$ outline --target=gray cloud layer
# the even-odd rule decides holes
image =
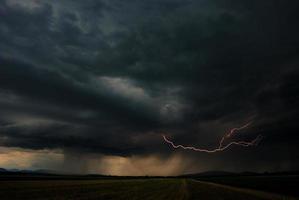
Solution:
[[[231,1],[187,1],[177,0],[121,1],[117,0],[101,1],[64,1],[2,0],[0,6],[0,124],[0,142],[2,146],[20,147],[32,149],[59,148],[67,151],[100,153],[110,155],[133,155],[156,154],[166,155],[171,152],[161,139],[160,132],[166,132],[178,142],[209,147],[214,146],[223,133],[231,127],[241,125],[250,119],[254,119],[254,124],[245,136],[250,138],[262,133],[265,137],[262,145],[258,149],[230,151],[226,155],[211,157],[190,155],[197,163],[206,159],[211,167],[220,163],[225,166],[226,160],[243,159],[244,165],[235,163],[238,170],[250,163],[248,168],[263,165],[263,169],[272,169],[288,162],[286,169],[293,169],[298,166],[296,146],[298,142],[297,127],[298,116],[298,62],[299,33],[298,24],[298,1],[280,1],[271,2],[230,0]]]

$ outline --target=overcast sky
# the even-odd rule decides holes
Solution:
[[[96,173],[126,175],[171,175],[212,170],[249,171],[269,171],[294,170],[299,168],[298,130],[299,98],[299,25],[299,2],[295,0],[251,1],[239,0],[85,0],[62,1],[58,0],[0,0],[0,167],[7,168],[37,169],[41,168],[80,173]],[[166,134],[174,143],[210,149],[217,146],[222,136],[232,128],[241,126],[249,122],[253,123],[233,137],[229,141],[249,141],[262,134],[263,139],[258,146],[247,147],[233,146],[222,152],[211,154],[173,148],[163,140],[161,134]]]

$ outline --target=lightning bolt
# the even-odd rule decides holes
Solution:
[[[209,150],[211,149],[198,148],[191,146],[186,146],[179,144],[177,145],[175,144],[164,135],[162,135],[163,138],[165,142],[169,144],[174,148],[176,149],[181,148],[187,150],[191,150],[199,152],[212,153],[223,151],[229,148],[230,146],[235,145],[241,146],[245,147],[254,146],[258,145],[261,140],[262,140],[263,136],[261,135],[259,135],[254,139],[248,142],[246,141],[234,141],[229,143],[225,145],[223,145],[224,141],[229,138],[233,136],[236,132],[246,128],[250,126],[253,123],[251,122],[250,122],[240,127],[234,128],[233,128],[226,134],[222,137],[217,148],[213,149]]]

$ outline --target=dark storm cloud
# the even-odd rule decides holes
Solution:
[[[127,99],[110,94],[104,93],[108,91],[100,88],[94,89],[87,87],[89,83],[80,82],[67,78],[56,72],[53,72],[17,62],[7,61],[2,58],[1,77],[1,88],[4,92],[3,99],[10,97],[7,91],[25,98],[21,99],[16,97],[12,105],[9,101],[2,100],[1,105],[3,115],[7,115],[9,120],[15,122],[18,127],[18,122],[34,116],[35,118],[58,120],[58,122],[51,123],[45,130],[41,130],[40,126],[34,127],[36,124],[29,124],[33,126],[33,130],[29,128],[28,132],[32,131],[32,134],[25,134],[24,138],[20,138],[10,132],[11,131],[1,133],[10,138],[4,143],[8,145],[13,145],[15,141],[10,139],[17,138],[19,146],[26,147],[64,147],[75,146],[98,151],[99,144],[106,145],[100,141],[104,135],[107,143],[110,137],[124,138],[130,131],[137,130],[141,130],[145,128],[159,123],[155,118],[155,113],[153,113],[145,106],[134,102],[130,103]],[[21,133],[25,131],[27,127],[19,126],[17,131]],[[69,132],[74,134],[74,129],[80,132],[78,135],[68,136]],[[25,116],[22,120],[18,120],[18,112]],[[60,122],[68,124],[67,127],[60,127]],[[55,131],[50,126],[59,124]],[[72,137],[79,137],[77,142],[73,141]],[[121,132],[121,135],[115,137],[115,133]],[[81,123],[81,130],[76,126]],[[97,139],[88,142],[91,138]],[[116,144],[120,141],[110,142]],[[82,139],[80,134],[84,134]],[[24,102],[30,101],[30,103],[24,103]],[[64,133],[66,138],[63,138]],[[58,134],[62,137],[57,137]],[[117,146],[124,146],[120,144]]]
[[[2,145],[36,149],[57,148],[122,155],[152,153],[169,153],[167,146],[163,146],[159,133],[163,131],[169,133],[178,142],[190,144],[200,140],[200,145],[213,146],[224,131],[252,119],[255,123],[248,131],[249,138],[261,133],[265,136],[263,150],[263,154],[273,153],[268,159],[270,163],[280,162],[274,156],[278,151],[281,159],[287,155],[292,162],[296,153],[290,153],[288,147],[293,149],[298,141],[296,122],[298,118],[298,53],[299,42],[298,35],[298,3],[294,1],[263,2],[259,1],[193,1],[171,0],[129,1],[62,1],[32,1],[6,0],[0,5],[0,37],[0,80],[1,134],[0,141]],[[256,150],[246,157],[251,163],[260,151]],[[231,158],[239,158],[241,153],[230,152],[227,156]],[[222,163],[221,156],[215,159]],[[252,166],[258,165],[258,160]]]

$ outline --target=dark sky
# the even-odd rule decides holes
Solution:
[[[295,0],[224,0],[85,0],[62,1],[58,0],[0,0],[0,167],[34,168],[45,168],[76,172],[92,172],[128,175],[176,174],[210,170],[259,171],[295,170],[299,168],[298,134],[299,96],[299,1]],[[176,143],[211,149],[218,145],[218,140],[231,128],[241,126],[250,121],[254,123],[230,140],[251,140],[260,134],[264,137],[258,146],[248,148],[233,146],[225,151],[211,154],[172,148],[162,140],[161,133],[165,134]]]

